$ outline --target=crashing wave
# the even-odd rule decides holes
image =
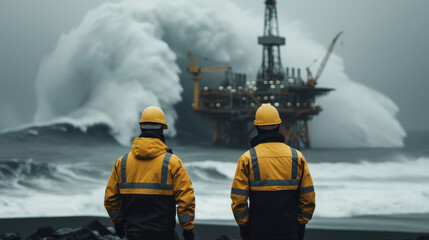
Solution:
[[[230,1],[203,2],[188,0],[169,1],[165,0],[149,1],[126,0],[116,3],[108,3],[88,12],[78,27],[61,36],[54,50],[41,65],[36,81],[37,105],[34,121],[49,121],[61,117],[72,118],[79,125],[97,122],[109,125],[113,134],[120,143],[128,145],[138,129],[136,122],[142,109],[153,104],[164,108],[169,126],[168,135],[173,136],[177,133],[174,126],[177,116],[174,105],[181,101],[182,85],[186,86],[185,93],[190,93],[190,83],[179,82],[179,66],[186,66],[188,61],[185,54],[189,49],[198,56],[209,56],[214,60],[231,63],[237,71],[248,73],[249,79],[253,78],[260,63],[260,49],[255,42],[262,29],[262,22]],[[405,132],[396,118],[398,108],[389,98],[374,90],[352,81],[345,73],[342,59],[333,53],[320,80],[320,86],[332,87],[337,90],[319,100],[325,110],[312,121],[311,132],[314,147],[402,147]],[[304,68],[314,57],[323,55],[327,50],[309,35],[301,24],[288,21],[281,23],[280,33],[288,38],[288,44],[282,48],[282,56],[288,66]],[[178,111],[180,116],[186,116],[180,112],[189,111],[190,102]],[[189,123],[195,125],[192,118],[188,119]],[[195,126],[195,132],[202,130]]]

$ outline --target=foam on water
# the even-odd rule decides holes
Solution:
[[[103,204],[104,188],[99,188],[94,191],[89,193],[72,194],[68,195],[49,193],[39,193],[35,192],[26,198],[17,198],[13,196],[5,196],[0,199],[0,213],[2,217],[12,218],[13,217],[34,217],[57,216],[76,216],[80,215],[91,216],[107,216],[106,210],[104,208]]]
[[[237,71],[248,73],[248,79],[253,79],[260,63],[260,49],[253,40],[262,32],[262,22],[229,0],[200,2],[191,0],[168,1],[164,0],[151,1],[125,0],[120,2],[105,4],[87,13],[78,27],[61,36],[54,50],[41,65],[36,79],[37,109],[34,118],[35,122],[49,122],[59,118],[73,122],[78,126],[84,126],[103,123],[111,127],[112,133],[121,144],[129,144],[129,140],[138,130],[137,121],[141,110],[150,105],[157,105],[164,108],[169,126],[168,134],[173,137],[176,132],[174,125],[177,115],[173,106],[181,100],[182,86],[179,81],[179,65],[186,66],[188,61],[185,54],[190,50],[196,55],[209,57],[214,60],[231,63]],[[320,80],[320,86],[337,88],[334,92],[320,99],[325,111],[314,120],[311,127],[313,146],[318,147],[394,147],[403,146],[404,131],[395,117],[398,111],[397,107],[389,98],[378,92],[353,81],[345,74],[343,60],[333,53]],[[305,68],[316,56],[323,56],[327,49],[312,38],[303,25],[295,22],[280,22],[280,33],[288,38],[288,44],[282,48],[282,57],[288,66]],[[189,111],[188,107],[179,111]],[[192,117],[189,124],[194,124]],[[332,131],[334,125],[338,130]]]
[[[371,163],[365,160],[359,163],[310,163],[309,167],[315,184],[317,206],[314,217],[347,217],[367,215],[380,215],[422,213],[429,213],[429,184],[429,172],[429,158],[419,158],[400,161]],[[201,171],[205,170],[207,176],[216,175],[222,175],[228,178],[201,182],[197,181],[195,185],[198,205],[197,212],[199,217],[203,219],[233,219],[230,207],[230,201],[229,197],[231,184],[235,171],[236,164],[210,161],[187,163],[186,167],[193,170],[197,169]],[[205,175],[198,171],[197,175]],[[214,175],[213,171],[220,171]]]
[[[31,217],[50,216],[105,215],[103,204],[104,189],[105,179],[109,176],[98,169],[91,168],[87,165],[91,163],[82,162],[78,163],[56,164],[52,162],[44,162],[36,161],[30,158],[23,160],[15,159],[0,162],[0,193],[2,197],[0,200],[0,216],[5,217]]]
[[[63,193],[68,193],[65,190],[66,186],[70,185],[69,191],[77,190],[78,191],[89,191],[85,189],[74,189],[73,187],[76,182],[85,183],[84,185],[80,185],[81,187],[88,186],[102,182],[96,177],[105,177],[102,171],[87,166],[91,163],[70,163],[58,165],[52,162],[48,162],[36,161],[31,158],[27,159],[20,159],[2,160],[0,163],[0,193],[7,195],[10,193],[15,193],[19,195],[26,196],[31,195],[30,192],[35,191]],[[87,172],[91,172],[92,176]]]
[[[316,198],[317,203],[314,217],[347,217],[367,215],[385,215],[396,214],[429,213],[429,184],[429,172],[429,159],[423,157],[397,161],[372,163],[367,161],[356,163],[310,163],[309,167],[315,184]],[[45,179],[45,175],[39,176],[36,182],[45,186],[45,188],[26,186],[24,191],[14,187],[3,192],[0,201],[0,215],[4,217],[57,216],[92,215],[107,216],[103,204],[105,181],[99,181],[106,178],[96,177],[92,174],[76,174],[77,170],[90,167],[82,163],[77,166],[71,164],[51,167],[58,170],[56,174],[50,173],[46,176],[53,176],[65,175],[71,181],[59,181],[55,179]],[[230,192],[232,181],[235,171],[236,163],[206,160],[206,161],[185,163],[194,185],[196,197],[196,214],[198,219],[223,219],[234,220],[230,207]],[[67,185],[67,191],[46,191],[53,183],[59,187]],[[108,171],[104,175],[109,175]]]
[[[376,215],[410,213],[429,213],[429,205],[425,203],[429,202],[429,174],[427,170],[429,167],[429,158],[418,158],[405,161],[372,163],[367,161],[358,164],[346,163],[322,163],[310,165],[314,180],[316,184],[316,191],[321,192],[317,195],[318,203],[318,208],[316,216],[327,217],[344,217],[362,215]]]

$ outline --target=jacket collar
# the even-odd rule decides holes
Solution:
[[[140,135],[139,137],[142,138],[142,137],[149,138],[156,138],[160,140],[164,143],[165,143],[165,138],[163,134],[163,133],[160,132],[156,130],[144,130]]]
[[[258,144],[272,142],[280,142],[284,143],[285,142],[285,138],[284,137],[281,133],[277,132],[270,132],[266,133],[260,134],[251,139],[251,141],[250,142],[252,147],[254,147],[258,145]]]

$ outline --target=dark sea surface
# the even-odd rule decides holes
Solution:
[[[429,232],[429,132],[408,132],[404,148],[382,149],[317,149],[303,150],[313,178],[316,194],[316,211],[308,227],[348,229],[361,229]],[[54,216],[80,216],[84,215],[107,216],[103,204],[104,188],[116,159],[129,151],[129,147],[118,144],[110,134],[108,128],[102,125],[91,127],[84,132],[69,125],[60,125],[30,128],[0,133],[0,218]],[[197,202],[196,219],[207,222],[218,222],[224,224],[234,224],[229,195],[237,160],[247,150],[243,148],[238,149],[212,146],[209,142],[194,136],[173,138],[165,141],[183,161],[195,187]]]

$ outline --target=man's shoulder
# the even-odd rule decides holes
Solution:
[[[250,148],[250,149],[246,151],[240,156],[239,160],[243,161],[247,161],[252,158],[251,157],[250,151],[254,148]]]
[[[123,160],[124,157],[128,156],[129,153],[125,153],[125,154],[118,157],[115,161],[115,165],[120,165]]]
[[[165,154],[169,154],[171,155],[169,160],[170,164],[178,164],[182,162],[182,160],[177,155],[173,153],[168,152]]]
[[[297,153],[299,160],[300,158],[302,162],[305,162],[306,161],[304,156],[302,152],[296,149],[295,149]]]

